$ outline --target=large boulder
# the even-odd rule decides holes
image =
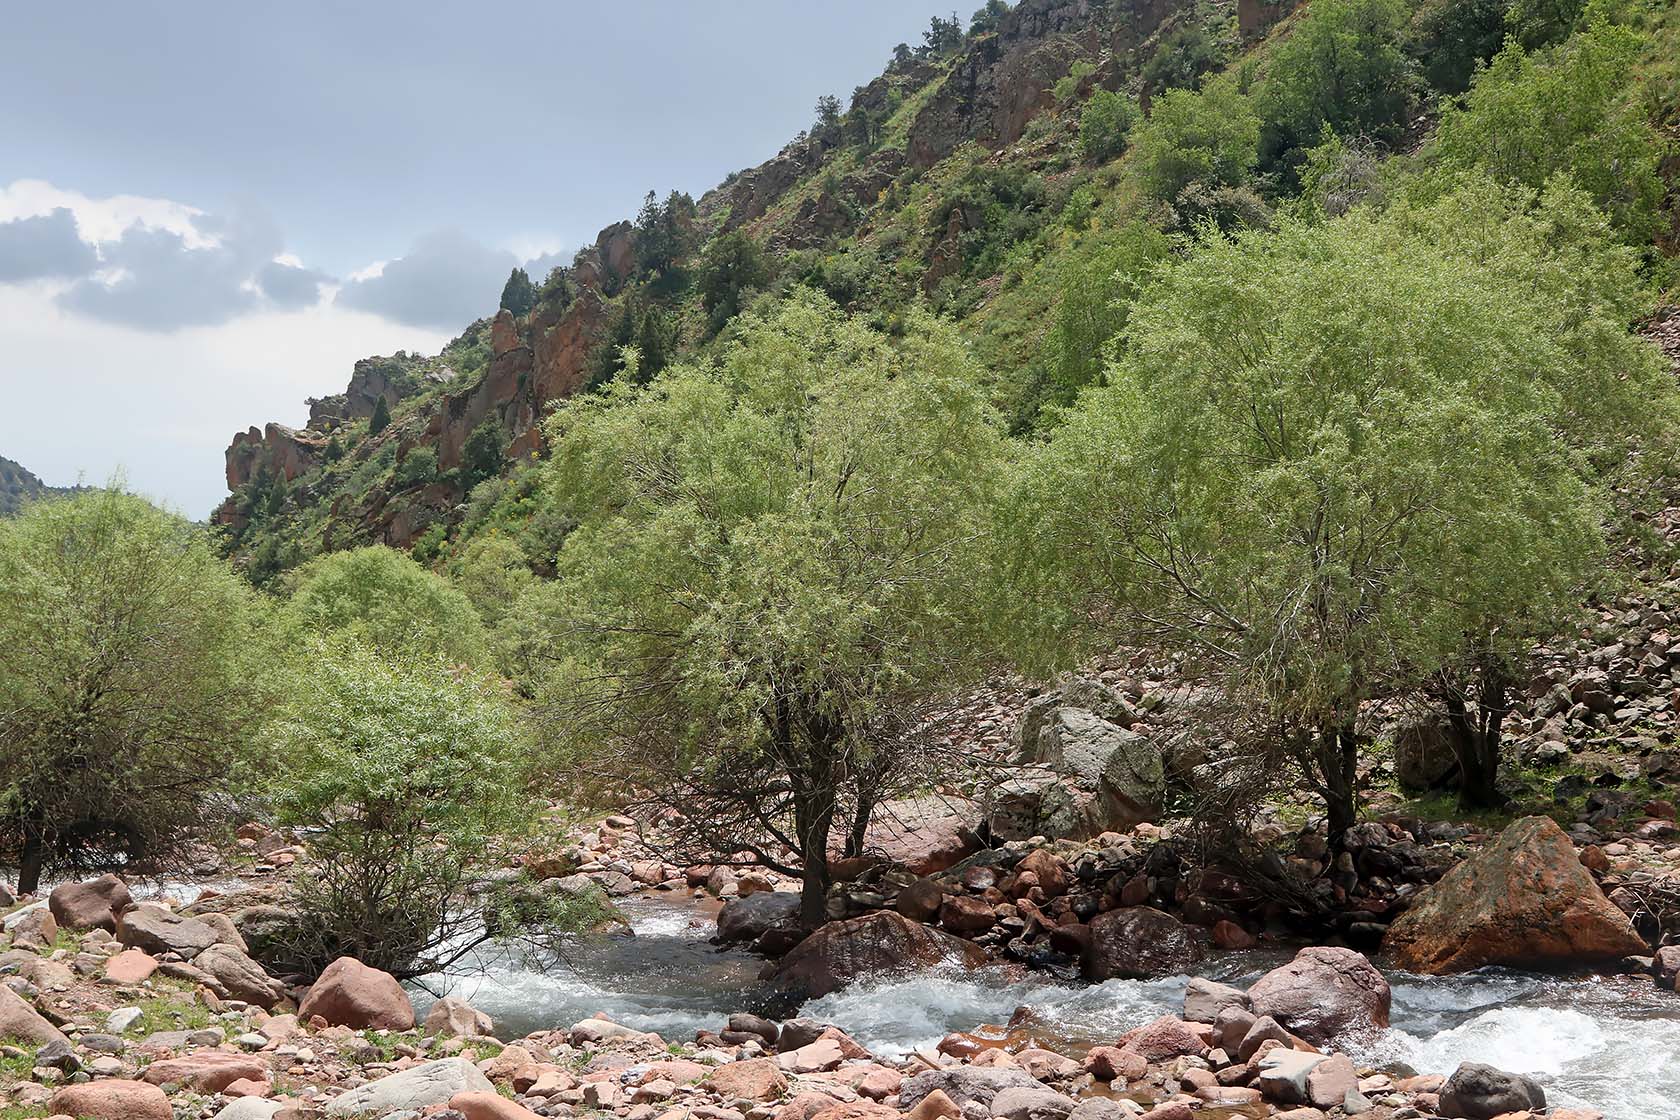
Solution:
[[[1546,1099],[1540,1084],[1525,1076],[1508,1073],[1482,1063],[1462,1063],[1443,1086],[1439,1095],[1439,1115],[1456,1120],[1490,1120],[1494,1117],[1531,1110],[1537,1112],[1546,1108]]]
[[[1118,725],[1089,710],[1061,706],[1045,718],[1032,742],[1023,743],[1030,760],[1050,767],[1082,789],[1096,793],[1101,811],[1100,823],[1107,828],[1124,831],[1158,816],[1165,791],[1165,768],[1160,752],[1145,736]]]
[[[899,1092],[899,1104],[902,1109],[912,1109],[936,1090],[960,1107],[975,1104],[988,1109],[1000,1092],[1013,1088],[1031,1089],[1039,1087],[1039,1082],[1024,1071],[1015,1068],[966,1066],[956,1066],[923,1072],[902,1081]]]
[[[1087,980],[1146,979],[1183,973],[1204,955],[1203,945],[1194,931],[1174,917],[1152,907],[1136,906],[1107,911],[1094,917],[1089,924],[1090,942],[1082,961],[1082,971]]]
[[[801,903],[799,893],[779,891],[761,891],[728,901],[719,911],[717,921],[719,939],[726,943],[754,941],[775,924],[798,917]]]
[[[815,998],[827,995],[864,976],[929,968],[951,959],[973,969],[986,962],[986,953],[974,944],[930,928],[891,911],[876,911],[851,920],[831,922],[817,929],[783,959],[774,976],[779,986]]]
[[[1396,725],[1393,735],[1394,774],[1402,787],[1416,791],[1427,791],[1443,785],[1458,770],[1459,765],[1452,741],[1452,734],[1444,712],[1432,709],[1409,713]]]
[[[299,1018],[305,1022],[318,1015],[331,1025],[362,1029],[409,1030],[416,1024],[411,1002],[397,981],[390,974],[363,964],[353,958],[341,957],[327,967],[309,990],[299,1008]]]
[[[0,984],[0,1041],[18,1041],[38,1046],[67,1042],[66,1036],[43,1017],[28,1003],[6,986]]]
[[[161,1086],[172,1084],[204,1093],[217,1093],[239,1080],[262,1081],[270,1075],[267,1061],[255,1055],[205,1049],[186,1055],[156,1061],[147,1067],[142,1079],[151,1084]]]
[[[165,953],[174,953],[189,961],[205,949],[221,940],[221,935],[215,927],[197,919],[182,916],[160,906],[144,904],[125,912],[117,922],[116,937],[121,944],[144,951],[154,956],[160,956]]]
[[[981,847],[977,831],[980,818],[979,806],[968,799],[929,796],[885,801],[876,807],[864,837],[864,852],[901,865],[912,874],[921,876],[931,875],[951,867]],[[838,855],[843,838],[835,836],[833,854]]]
[[[141,1082],[112,1079],[70,1086],[53,1095],[50,1106],[53,1115],[75,1116],[80,1120],[173,1120],[173,1111],[168,1097],[158,1086]]]
[[[1346,1033],[1369,1033],[1388,1026],[1392,997],[1389,984],[1362,954],[1350,949],[1331,947],[1302,948],[1293,961],[1262,976],[1248,991],[1251,1009],[1256,1016],[1269,1017],[1308,1042],[1321,1046]]]
[[[217,943],[207,948],[194,959],[194,965],[215,979],[231,997],[270,1010],[287,994],[283,985],[269,976],[260,964],[238,949],[225,943]]]
[[[119,916],[135,904],[125,883],[117,876],[109,874],[90,881],[63,885],[53,890],[48,899],[49,908],[60,926],[78,932],[86,932],[96,928],[115,933]]]
[[[1419,896],[1390,928],[1384,943],[1400,968],[1417,973],[1442,974],[1464,971],[1491,964],[1530,968],[1607,962],[1649,951],[1625,914],[1605,897],[1563,831],[1551,818],[1535,816],[1512,822],[1492,844],[1467,858]]]
[[[326,1116],[333,1118],[380,1118],[394,1113],[417,1112],[435,1105],[445,1105],[457,1094],[476,1091],[495,1092],[495,1086],[469,1061],[462,1058],[448,1058],[423,1064],[385,1077],[339,1095],[326,1106]]]
[[[457,997],[445,996],[437,1001],[429,1010],[424,1021],[423,1034],[465,1038],[493,1036],[494,1026],[491,1017]]]

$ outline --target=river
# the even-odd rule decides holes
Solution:
[[[1461,1061],[1478,1061],[1533,1076],[1545,1086],[1551,1104],[1598,1108],[1611,1120],[1645,1120],[1680,1115],[1680,998],[1636,977],[1566,978],[1494,969],[1451,977],[1426,977],[1387,972],[1393,991],[1392,1028],[1376,1040],[1344,1046],[1359,1060],[1378,1067],[1404,1066],[1421,1073],[1450,1073]],[[684,899],[644,897],[624,901],[636,937],[582,941],[539,968],[489,947],[457,975],[429,977],[414,991],[421,1014],[434,994],[456,994],[493,1016],[503,1038],[564,1026],[599,1012],[625,1025],[685,1041],[699,1028],[719,1029],[732,1010],[771,1010],[757,977],[765,962],[751,954],[710,945],[713,919]],[[883,1056],[899,1056],[932,1044],[948,1032],[1007,1022],[1019,1008],[1029,1009],[1036,1032],[1073,1048],[1104,1041],[1163,1014],[1179,1012],[1186,978],[1080,984],[999,968],[974,971],[940,970],[858,985],[803,1006],[799,1013],[834,1023]],[[1256,952],[1216,955],[1200,974],[1244,987],[1289,954]]]

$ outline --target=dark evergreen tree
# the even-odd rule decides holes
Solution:
[[[390,421],[390,411],[389,406],[385,398],[382,396],[377,399],[369,421],[369,435],[376,435],[385,429]]]
[[[517,267],[512,270],[501,295],[500,307],[516,316],[523,316],[529,313],[535,302],[535,290],[525,270]]]

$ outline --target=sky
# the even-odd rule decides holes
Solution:
[[[257,5],[193,0],[97,0],[87,5],[26,3],[8,11],[7,64],[0,68],[0,451],[56,486],[114,478],[195,518],[206,516],[225,494],[223,452],[234,432],[270,421],[302,425],[308,397],[341,392],[356,358],[402,349],[432,353],[476,318],[493,311],[509,269],[523,263],[537,279],[614,221],[633,216],[647,190],[703,193],[730,172],[763,162],[810,122],[820,94],[848,95],[951,4],[906,0],[643,0],[454,4],[368,0]]]

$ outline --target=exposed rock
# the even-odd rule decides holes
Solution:
[[[1258,1059],[1256,1085],[1264,1095],[1273,1100],[1290,1104],[1305,1104],[1308,1100],[1308,1082],[1310,1074],[1326,1057],[1322,1054],[1280,1047],[1270,1051]]]
[[[54,1095],[51,1102],[52,1113],[76,1117],[80,1120],[173,1120],[173,1112],[167,1095],[155,1085],[135,1081],[117,1080],[101,1080],[83,1084],[69,1086]]]
[[[269,976],[258,963],[232,945],[219,942],[206,949],[194,958],[194,966],[209,974],[234,998],[270,1010],[285,996],[284,986]]]
[[[1151,1061],[1161,1061],[1185,1055],[1201,1055],[1209,1049],[1201,1034],[1182,1020],[1167,1014],[1122,1036],[1118,1041],[1119,1048],[1137,1053]]]
[[[1043,1085],[1006,1087],[996,1094],[990,1106],[991,1116],[1003,1120],[1064,1120],[1074,1109],[1076,1101]]]
[[[1251,1008],[1248,994],[1239,989],[1196,976],[1188,982],[1183,1003],[1183,1014],[1187,1021],[1213,1023],[1217,1021],[1220,1013],[1228,1007]]]
[[[1389,984],[1362,954],[1346,948],[1310,947],[1302,949],[1291,962],[1266,974],[1249,989],[1250,1006],[1256,1015],[1269,1016],[1310,1043],[1320,1045],[1348,1032],[1369,1032],[1389,1026],[1391,995]]]
[[[774,1100],[787,1091],[787,1081],[774,1059],[752,1059],[732,1063],[719,1067],[707,1082],[708,1088],[725,1102],[740,1100],[759,1102]]]
[[[143,904],[123,914],[117,924],[116,937],[122,945],[143,950],[155,956],[173,952],[185,960],[190,960],[220,939],[215,928],[197,919],[185,917],[157,905]]]
[[[1508,826],[1492,844],[1472,854],[1417,897],[1389,930],[1384,943],[1402,969],[1431,974],[1459,972],[1491,964],[1530,968],[1609,961],[1648,951],[1626,916],[1606,898],[1558,825],[1548,817],[1527,817]]]
[[[118,876],[108,874],[86,882],[61,885],[49,895],[49,907],[59,926],[78,932],[85,932],[96,928],[115,933],[118,916],[135,904],[126,885]]]
[[[1417,791],[1428,791],[1439,787],[1458,771],[1458,762],[1452,743],[1451,732],[1443,712],[1432,710],[1410,712],[1398,722],[1393,733],[1395,777],[1405,789]]]
[[[1482,1063],[1462,1063],[1442,1087],[1439,1096],[1440,1115],[1458,1120],[1491,1120],[1495,1117],[1524,1110],[1543,1110],[1546,1106],[1545,1094],[1537,1082],[1526,1076],[1508,1073]]]
[[[231,1102],[215,1114],[214,1120],[273,1120],[285,1105],[281,1101],[266,1100],[254,1097],[245,1097]]]
[[[494,1026],[491,1017],[455,996],[447,996],[440,999],[429,1009],[424,1022],[423,1033],[427,1035],[437,1035],[459,1037],[493,1037]]]
[[[9,1039],[37,1045],[68,1042],[64,1035],[25,1001],[8,987],[0,984],[0,1040]]]
[[[116,984],[129,985],[140,983],[147,979],[157,970],[158,964],[157,960],[142,950],[130,949],[115,954],[105,962],[104,971],[106,978]]]
[[[1089,922],[1091,942],[1082,963],[1082,972],[1087,979],[1104,980],[1115,978],[1142,979],[1178,974],[1203,957],[1203,949],[1194,931],[1170,915],[1149,907],[1136,906],[1117,909],[1097,915]]]
[[[755,941],[777,923],[794,919],[799,917],[801,902],[799,893],[780,891],[756,893],[730,900],[718,911],[717,922],[719,939],[726,943]]]
[[[261,1081],[268,1077],[268,1067],[264,1060],[256,1056],[213,1050],[202,1050],[191,1054],[157,1061],[146,1067],[143,1080],[154,1085],[163,1086],[172,1084],[206,1093],[219,1092],[236,1081],[243,1080]]]
[[[407,1111],[415,1112],[434,1105],[445,1105],[458,1094],[471,1091],[495,1092],[495,1087],[471,1062],[463,1058],[449,1058],[430,1062],[385,1077],[339,1095],[326,1106],[325,1115],[330,1117],[376,1118]]]
[[[865,835],[864,851],[901,865],[912,875],[927,876],[945,870],[980,848],[980,842],[976,831],[980,817],[979,806],[967,799],[928,796],[916,798],[885,801],[877,807]]]
[[[951,959],[973,968],[985,963],[985,952],[969,942],[929,928],[891,911],[877,911],[854,919],[828,923],[812,933],[784,958],[774,976],[780,986],[817,998],[833,992],[861,976],[931,967]]]
[[[1024,758],[1050,767],[1097,797],[1095,817],[1090,821],[1091,834],[1111,829],[1123,831],[1158,815],[1165,790],[1165,768],[1159,750],[1144,736],[1106,717],[1120,718],[1117,697],[1113,706],[1088,698],[1089,689],[1067,690],[1042,698],[1023,715],[1021,741]],[[1072,705],[1082,700],[1105,704],[1103,714]],[[1048,698],[1056,706],[1045,707]]]
[[[341,957],[328,966],[307,993],[299,1008],[299,1017],[305,1021],[319,1014],[328,1024],[360,1029],[409,1030],[415,1023],[413,1008],[406,993],[391,975],[348,957]]]
[[[895,903],[895,909],[906,917],[913,921],[925,923],[935,919],[946,894],[945,887],[936,880],[929,878],[920,878],[901,889]]]
[[[492,1091],[470,1091],[451,1096],[448,1106],[467,1120],[540,1120],[539,1115],[516,1102],[507,1099]]]
[[[900,1087],[899,1100],[901,1108],[912,1109],[936,1089],[960,1107],[975,1103],[989,1109],[997,1094],[1008,1088],[1039,1088],[1039,1082],[1020,1069],[955,1066],[924,1072],[906,1079]]]

